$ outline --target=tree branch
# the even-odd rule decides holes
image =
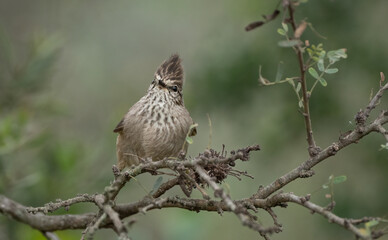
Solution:
[[[382,126],[388,122],[388,111],[382,111],[380,115],[371,123],[360,128],[359,127],[342,136],[335,142],[291,171],[267,186],[261,189],[250,198],[233,201],[218,185],[215,180],[222,181],[227,173],[233,171],[226,166],[234,166],[236,160],[248,161],[250,151],[256,151],[261,148],[257,145],[251,146],[231,152],[230,156],[225,156],[212,150],[208,150],[193,159],[187,160],[167,159],[155,162],[146,162],[120,173],[117,168],[113,167],[115,179],[110,186],[106,187],[104,193],[91,195],[83,194],[67,200],[48,203],[43,207],[33,208],[24,206],[0,194],[0,212],[43,232],[50,232],[67,229],[87,229],[86,233],[93,235],[98,228],[114,228],[119,235],[121,239],[128,239],[126,229],[122,222],[123,218],[139,213],[155,209],[175,207],[192,211],[233,212],[237,215],[243,224],[259,232],[264,238],[268,239],[268,234],[281,231],[281,226],[277,221],[276,216],[271,208],[278,206],[285,207],[287,202],[294,202],[314,210],[330,220],[349,229],[361,238],[360,234],[353,226],[355,220],[344,221],[330,212],[323,210],[314,204],[303,202],[302,198],[290,194],[280,194],[270,195],[292,181],[298,178],[312,176],[311,168],[320,162],[334,155],[343,148],[358,141],[371,132],[382,132]],[[189,199],[174,197],[160,198],[164,193],[176,185],[180,184],[180,179],[186,176],[174,178],[161,185],[152,195],[148,195],[138,202],[127,204],[115,205],[114,199],[125,184],[137,175],[147,172],[154,172],[162,168],[167,168],[178,172],[184,172],[188,175],[190,168],[198,173],[200,178],[214,190],[215,196],[220,197],[223,201],[216,201],[208,199]],[[74,215],[70,214],[59,216],[49,216],[41,214],[55,211],[62,207],[67,209],[72,205],[81,202],[93,202],[103,211],[99,213],[90,213]],[[257,207],[266,210],[272,217],[274,221],[274,226],[266,228],[254,221],[256,217],[250,214],[249,210],[257,211]],[[379,103],[380,93],[386,89],[388,84],[380,89],[367,108],[373,109]],[[221,175],[210,176],[206,171],[213,171]],[[194,181],[200,181],[194,177]],[[383,233],[379,232],[376,236]]]
[[[367,135],[372,132],[380,132],[380,127],[388,122],[388,111],[385,110],[371,123],[361,128],[357,126],[355,129],[341,136],[338,141],[334,142],[316,155],[316,156],[311,157],[307,160],[294,169],[282,176],[278,178],[270,184],[265,187],[259,189],[257,194],[254,196],[261,198],[265,198],[276,191],[298,178],[311,176],[310,172],[312,167],[313,167],[322,161],[334,155],[339,151],[349,145],[354,143],[358,143],[361,139]],[[374,109],[379,102],[378,99],[380,99],[382,92],[388,88],[388,83],[383,86],[380,89],[372,99],[365,110],[359,112],[356,117],[365,112],[370,113],[367,109]]]
[[[228,194],[226,194],[224,190],[215,182],[211,178],[205,171],[204,169],[199,166],[196,166],[195,171],[199,174],[201,178],[205,180],[210,187],[214,190],[215,197],[221,198],[226,205],[228,211],[234,212],[238,217],[244,226],[246,226],[260,233],[260,235],[264,237],[275,232],[280,232],[281,228],[276,225],[272,227],[266,228],[263,227],[255,221],[255,217],[248,213],[248,209],[243,206],[245,205],[238,205],[233,202]]]
[[[47,232],[52,232],[57,230],[72,229],[76,229],[85,228],[95,215],[94,213],[83,214],[79,215],[72,215],[70,214],[54,216],[47,216],[40,213],[36,214],[29,213],[27,210],[27,207],[20,204],[0,194],[0,211],[1,213],[18,221],[26,224],[34,228]]]
[[[149,211],[154,209],[169,208],[180,208],[192,211],[203,211],[218,212],[221,210],[227,212],[234,212],[249,227],[253,228],[252,219],[249,213],[247,216],[247,208],[241,207],[251,205],[257,208],[261,208],[267,211],[274,219],[274,227],[265,228],[257,224],[255,230],[259,230],[264,235],[275,232],[281,231],[281,224],[277,223],[277,218],[271,208],[278,206],[285,207],[287,202],[291,202],[305,207],[327,218],[330,222],[335,223],[351,231],[358,237],[362,239],[368,239],[354,225],[367,222],[371,220],[384,220],[380,218],[365,217],[360,219],[348,219],[339,217],[326,209],[315,204],[310,201],[309,197],[302,197],[289,193],[280,193],[272,196],[266,199],[258,199],[251,198],[234,201],[230,200],[224,201],[229,198],[224,194],[223,201],[219,201],[200,199],[188,199],[176,197],[160,198],[146,198],[135,203],[118,205],[107,211],[113,211],[118,213],[120,219],[136,214],[136,213]],[[62,215],[64,216],[49,216],[29,213],[26,207],[3,196],[0,196],[0,211],[5,214],[44,232],[68,229],[84,229],[96,216],[96,214]],[[112,227],[112,219],[103,217],[98,221],[98,227],[108,228]],[[215,184],[215,193],[220,192],[219,186]],[[102,216],[108,216],[105,212]]]
[[[355,234],[357,238],[362,239],[371,239],[371,237],[362,233],[363,232],[354,225],[363,222],[367,219],[374,219],[372,218],[365,218],[354,220],[356,219],[350,219],[342,218],[336,215],[324,208],[313,203],[309,201],[309,196],[305,197],[300,197],[290,193],[286,194],[283,194],[289,201],[298,204],[307,208],[308,209],[312,210],[312,213],[317,213],[321,215],[327,219],[331,223],[335,223],[340,226],[348,230],[349,230]]]
[[[92,195],[85,194],[81,194],[73,198],[66,200],[56,199],[58,200],[54,203],[55,202],[50,202],[44,205],[44,207],[39,207],[33,208],[35,207],[29,207],[26,209],[28,212],[36,214],[37,212],[41,212],[45,214],[50,213],[48,212],[53,212],[63,207],[64,209],[68,211],[70,206],[78,203],[85,202],[95,202],[95,200],[96,194]]]
[[[295,49],[297,54],[300,73],[300,80],[302,93],[303,103],[303,111],[304,109],[303,115],[305,123],[307,138],[309,155],[312,157],[318,153],[316,144],[313,135],[309,103],[309,97],[307,88],[306,77],[306,68],[303,57],[303,53],[300,47],[297,45]],[[297,25],[294,16],[294,10],[291,2],[285,1],[288,5],[288,10],[290,18],[289,19],[294,33],[297,29]],[[299,40],[299,36],[297,39]]]
[[[371,111],[380,103],[380,99],[381,99],[384,93],[388,88],[388,83],[384,84],[386,85],[381,85],[379,90],[371,100],[367,106],[362,112],[364,116],[363,117],[364,123],[369,116]],[[381,71],[381,75],[382,77],[380,81],[380,85],[384,80],[384,75]]]

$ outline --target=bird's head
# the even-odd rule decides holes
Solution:
[[[183,69],[181,64],[181,60],[178,54],[173,54],[170,58],[166,60],[159,66],[154,75],[154,78],[151,84],[150,89],[155,90],[168,92],[171,96],[176,97],[182,97],[183,80]]]

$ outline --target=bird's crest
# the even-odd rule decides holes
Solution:
[[[181,89],[182,89],[183,81],[183,68],[181,64],[181,60],[178,54],[173,54],[170,58],[164,61],[156,71],[155,74],[155,79],[158,80],[165,80],[163,81],[169,80],[172,84],[176,85]]]

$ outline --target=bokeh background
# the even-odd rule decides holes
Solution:
[[[296,58],[291,49],[277,47],[277,42],[283,38],[275,30],[281,27],[281,17],[252,32],[244,32],[245,25],[273,11],[277,3],[269,0],[160,1],[40,0],[30,1],[0,0],[0,193],[29,206],[40,206],[47,202],[73,197],[78,193],[99,193],[112,179],[111,167],[115,162],[115,135],[112,130],[131,105],[143,96],[159,64],[172,53],[179,53],[183,59],[186,76],[184,93],[185,103],[199,127],[199,132],[189,150],[190,156],[195,156],[209,145],[219,150],[224,143],[228,151],[252,144],[260,144],[263,150],[253,154],[250,162],[237,164],[238,169],[247,170],[255,179],[244,178],[241,182],[230,177],[224,185],[235,199],[250,196],[261,185],[267,184],[307,159],[304,123],[298,108],[298,102],[289,84],[265,87],[258,84],[259,64],[265,77],[274,80],[279,61],[284,61],[284,75],[291,77],[297,74]],[[326,51],[346,47],[349,58],[338,63],[339,73],[327,77],[328,87],[318,86],[311,99],[311,107],[314,133],[319,146],[324,147],[337,139],[340,134],[354,127],[353,116],[368,102],[371,91],[378,89],[379,71],[388,72],[387,21],[388,2],[384,0],[367,1],[357,0],[328,1],[310,1],[298,7],[297,20],[306,19],[327,39],[322,39],[308,29],[303,36],[313,44],[323,43]],[[388,151],[379,149],[384,140],[380,134],[372,134],[360,142],[347,148],[315,168],[316,174],[313,178],[298,180],[284,189],[302,195],[312,192],[312,200],[323,205],[329,204],[321,187],[330,176],[347,175],[347,181],[334,187],[334,195],[337,205],[334,212],[340,216],[356,218],[368,215],[387,217]],[[127,220],[137,220],[130,230],[130,236],[135,239],[258,239],[258,234],[241,225],[233,214],[195,213],[177,209],[154,210]],[[300,207],[291,204],[287,209],[274,209],[284,227],[283,233],[275,235],[272,239],[352,239],[351,233]],[[0,239],[43,239],[40,232],[0,215]],[[118,202],[129,202],[143,197],[146,192],[133,180],[121,192]],[[80,239],[81,229],[57,232],[60,239]],[[80,204],[70,208],[70,213],[79,213],[98,210],[90,204]],[[151,189],[156,177],[145,174],[138,179],[146,189]],[[95,239],[116,239],[112,230],[100,230]],[[271,222],[266,213],[258,212],[259,220],[265,224]],[[209,136],[208,114],[212,122],[211,142]],[[387,107],[386,95],[380,106]],[[181,194],[176,188],[171,194]]]

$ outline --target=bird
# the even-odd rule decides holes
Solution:
[[[120,171],[127,167],[135,166],[150,159],[156,161],[171,157],[177,157],[182,153],[186,154],[188,143],[186,142],[187,136],[194,136],[197,132],[193,121],[188,111],[184,106],[183,95],[184,71],[181,63],[181,59],[178,54],[173,54],[159,66],[154,74],[154,77],[145,95],[131,107],[114,129],[113,132],[118,133],[116,144],[116,151],[118,162],[117,166]]]

